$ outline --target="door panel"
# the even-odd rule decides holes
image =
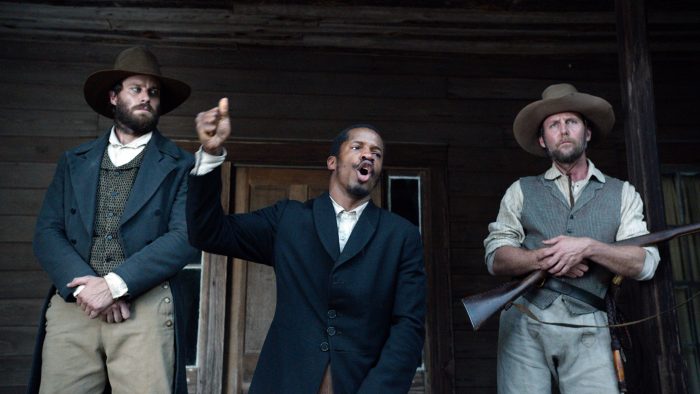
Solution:
[[[264,340],[274,313],[276,298],[275,276],[271,267],[260,264],[252,264],[235,258],[233,264],[231,319],[229,338],[231,345],[228,360],[230,374],[227,383],[227,393],[246,393],[248,389]],[[253,211],[273,204],[277,201],[286,198],[303,201],[315,196],[328,187],[328,171],[324,169],[242,168],[236,170],[235,211],[239,213]]]

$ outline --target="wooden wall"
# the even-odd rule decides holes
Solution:
[[[541,172],[548,164],[519,150],[512,137],[511,126],[515,114],[552,82],[572,81],[580,90],[607,97],[621,114],[616,53],[536,55],[489,55],[409,53],[390,51],[263,47],[175,45],[137,39],[110,41],[25,36],[6,33],[0,35],[0,162],[0,374],[0,393],[23,393],[41,304],[50,283],[31,253],[31,239],[36,216],[61,151],[105,132],[111,123],[92,112],[82,98],[82,84],[89,73],[110,66],[118,52],[130,45],[148,43],[161,62],[165,73],[190,82],[194,94],[183,106],[161,120],[160,128],[168,137],[191,141],[194,114],[215,105],[220,96],[230,97],[235,138],[307,141],[328,140],[342,127],[358,121],[372,122],[382,130],[391,155],[391,142],[443,144],[448,147],[448,197],[452,298],[442,301],[453,305],[455,393],[495,393],[496,321],[492,321],[477,333],[471,331],[458,301],[462,296],[490,288],[500,280],[489,276],[483,263],[483,242],[489,222],[495,219],[500,198],[507,187],[520,176]],[[654,56],[660,155],[664,164],[700,165],[700,132],[695,114],[700,103],[696,93],[698,86],[698,55],[692,52],[659,53]],[[620,126],[624,120],[619,118],[613,137],[590,154],[598,166],[612,175],[624,176],[626,164]],[[418,154],[414,160],[419,167],[422,159]]]

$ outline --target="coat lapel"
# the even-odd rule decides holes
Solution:
[[[97,186],[99,178],[99,174],[102,158],[106,149],[109,132],[100,138],[76,148],[73,155],[68,156],[68,165],[71,176],[71,182],[76,202],[76,208],[81,212],[80,216],[88,233],[92,235],[94,222],[97,197]]]
[[[338,237],[338,229],[334,210],[328,193],[325,193],[314,200],[313,207],[313,214],[316,232],[323,246],[333,261],[336,261],[340,255]]]
[[[121,219],[120,224],[124,224],[140,210],[148,201],[160,186],[167,175],[176,168],[176,161],[172,158],[179,156],[178,152],[167,145],[167,140],[156,130],[145,149],[144,157],[128,199],[123,213]]]
[[[362,251],[372,237],[373,237],[377,227],[379,219],[380,209],[375,206],[371,200],[370,201],[362,213],[349,238],[340,256],[336,262],[335,267],[337,267],[350,259]],[[337,238],[337,230],[336,232],[336,240]]]

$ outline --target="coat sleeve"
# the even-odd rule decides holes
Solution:
[[[207,252],[235,257],[269,265],[274,265],[274,241],[278,222],[287,204],[286,200],[279,202],[275,205],[245,214],[225,215],[221,206],[220,198],[221,190],[221,172],[220,167],[205,175],[199,176],[189,175],[189,186],[187,206],[187,217],[189,237],[189,242],[194,246]]]
[[[88,275],[97,275],[75,248],[73,242],[78,242],[77,238],[69,239],[66,228],[66,220],[80,220],[77,208],[66,205],[71,203],[70,192],[70,177],[67,170],[67,154],[63,154],[58,163],[54,177],[45,195],[44,201],[37,220],[33,242],[34,253],[40,264],[48,274],[52,282],[62,297],[67,301],[74,300],[72,293],[74,289],[66,286],[73,278]]]
[[[425,317],[425,293],[426,281],[423,256],[423,250],[420,235],[413,227],[411,232],[406,236],[402,247],[401,260],[396,280],[396,286],[390,332],[376,364],[370,371],[362,383],[358,393],[406,393],[410,388],[412,380],[421,361],[425,331],[424,327]]]

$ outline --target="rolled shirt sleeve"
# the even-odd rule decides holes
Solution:
[[[523,196],[519,181],[515,181],[507,190],[501,201],[498,216],[495,222],[490,223],[488,227],[489,234],[484,241],[485,253],[485,261],[489,272],[494,276],[493,267],[493,263],[495,252],[500,247],[507,246],[520,247],[525,238],[525,234],[521,222],[521,215],[523,204]]]
[[[622,190],[621,203],[621,223],[616,236],[617,241],[647,234],[649,233],[643,214],[643,203],[640,196],[629,182],[624,182]],[[639,280],[647,280],[652,279],[660,261],[660,256],[657,248],[653,246],[644,247],[646,254],[644,264],[640,273],[632,279]]]

